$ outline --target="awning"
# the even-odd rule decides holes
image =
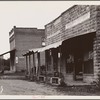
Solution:
[[[61,42],[57,42],[49,45],[45,47],[45,50],[52,49],[50,48],[55,48],[59,47],[62,43],[64,41],[59,41]]]
[[[49,49],[54,48],[55,48],[59,47],[62,43],[64,41],[59,41],[61,42],[57,42],[44,47],[38,48],[29,49],[25,54],[22,55],[25,56],[29,54],[29,52],[34,52],[34,53],[38,52],[42,52]]]
[[[8,53],[10,53],[16,50],[17,49],[13,49],[13,50],[8,51],[4,53],[0,54],[0,56],[2,56]]]
[[[32,48],[34,49],[29,49],[30,52],[38,52],[39,49],[42,49],[40,48]]]
[[[62,41],[58,42],[57,42],[49,45],[45,47],[40,48],[30,49],[29,50],[30,52],[34,51],[32,52],[42,52],[49,49],[54,48],[55,48],[59,47],[62,43]]]

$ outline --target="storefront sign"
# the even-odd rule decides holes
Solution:
[[[58,58],[60,58],[60,53],[58,53]]]
[[[16,57],[16,63],[18,63],[18,57]]]
[[[77,25],[85,21],[90,18],[90,12],[87,12],[87,13],[80,17],[66,24],[65,28],[68,29]]]

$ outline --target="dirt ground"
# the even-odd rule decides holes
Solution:
[[[66,96],[70,95],[74,96],[72,95],[77,95],[77,96],[79,95],[86,96],[84,95],[89,96],[97,96],[95,95],[99,96],[100,94],[100,92],[96,92],[92,91],[93,92],[85,91],[81,91],[83,90],[78,91],[74,89],[73,88],[69,89],[67,87],[65,88],[53,86],[42,83],[33,82],[26,80],[22,80],[14,79],[10,80],[12,79],[7,80],[9,79],[0,79],[0,94],[3,95],[51,95],[49,96],[54,95],[59,95],[64,96],[62,95]]]

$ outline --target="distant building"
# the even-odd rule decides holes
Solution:
[[[3,59],[3,56],[0,56],[0,59]]]
[[[23,54],[30,48],[38,48],[42,46],[42,42],[41,42],[44,37],[44,29],[30,28],[22,28],[14,26],[10,32],[9,33],[10,50],[11,51],[10,56],[10,69],[13,71],[21,71],[25,70],[25,58],[21,55]]]

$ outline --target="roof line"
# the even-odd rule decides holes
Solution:
[[[2,56],[8,53],[12,53],[10,52],[17,50],[15,49],[8,51],[2,54],[0,54],[0,56]]]

